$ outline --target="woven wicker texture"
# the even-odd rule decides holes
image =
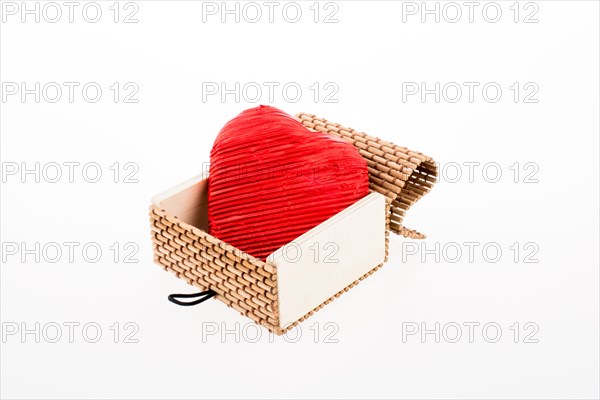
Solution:
[[[345,139],[359,149],[359,152],[367,162],[369,173],[370,188],[384,195],[392,202],[390,212],[390,229],[394,232],[403,236],[418,239],[424,239],[425,235],[414,230],[404,227],[402,223],[407,210],[424,195],[429,192],[436,181],[438,173],[436,165],[432,158],[425,155],[363,133],[306,113],[300,113],[295,116],[303,125],[312,130],[329,133]]]
[[[184,222],[160,209],[150,206],[150,213],[154,258],[164,269],[173,272],[178,277],[203,290],[212,289],[217,293],[216,298],[262,325],[269,327],[279,327],[277,308],[277,287],[276,268],[241,251],[225,243],[205,232]]]
[[[281,334],[289,330],[344,293],[381,267],[383,263],[376,266],[370,271],[327,300],[294,323],[281,329],[279,325],[276,267],[253,257],[225,243],[205,232],[182,221],[155,206],[150,206],[150,220],[155,262],[189,284],[203,290],[211,289],[217,293],[216,298],[276,334]],[[384,264],[388,258],[389,235],[388,228],[390,219],[386,219],[385,248]],[[386,215],[389,215],[389,203],[386,203]]]
[[[150,209],[150,220],[155,262],[182,279],[201,290],[211,289],[217,293],[216,298],[276,334],[282,334],[295,326],[378,270],[383,264],[375,266],[367,273],[328,299],[294,323],[282,328],[279,323],[277,283],[277,268],[250,255],[230,245],[152,205]],[[388,257],[389,234],[390,230],[407,237],[421,238],[425,235],[403,227],[401,223],[407,209],[431,189],[437,174],[436,166],[431,158],[356,131],[307,114],[298,114],[297,118],[308,128],[334,134],[348,141],[358,148],[360,153],[367,162],[369,170],[370,189],[384,195],[386,199],[385,263]]]

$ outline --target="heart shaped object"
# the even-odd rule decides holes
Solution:
[[[208,196],[208,210],[209,230],[212,235],[259,259],[265,260],[267,256],[354,203],[369,193],[367,164],[354,146],[331,134],[311,131],[283,111],[267,106],[260,106],[245,111],[227,123],[216,138],[211,154]]]

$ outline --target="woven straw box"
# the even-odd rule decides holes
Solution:
[[[207,177],[194,178],[154,198],[150,210],[151,229],[155,262],[201,290],[212,290],[217,293],[216,298],[276,334],[282,334],[305,319],[376,271],[387,261],[389,232],[421,240],[423,235],[402,225],[406,210],[430,190],[437,179],[437,167],[430,157],[302,112],[295,117],[310,130],[325,132],[341,137],[356,147],[368,164],[371,194],[308,232],[276,252],[265,263],[207,233]]]

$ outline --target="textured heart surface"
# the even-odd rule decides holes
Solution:
[[[227,123],[216,138],[211,154],[209,181],[208,208],[209,230],[212,235],[262,260],[272,253],[367,195],[369,191],[367,164],[354,146],[331,134],[311,131],[283,111],[267,106],[261,106],[244,111]]]

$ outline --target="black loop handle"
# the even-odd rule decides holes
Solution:
[[[199,304],[217,295],[218,294],[214,291],[210,289],[199,293],[181,294],[172,294],[168,296],[168,300],[173,303],[182,306],[191,306]],[[180,298],[195,298],[200,297],[199,299],[193,301],[187,302],[183,302],[177,299]]]

